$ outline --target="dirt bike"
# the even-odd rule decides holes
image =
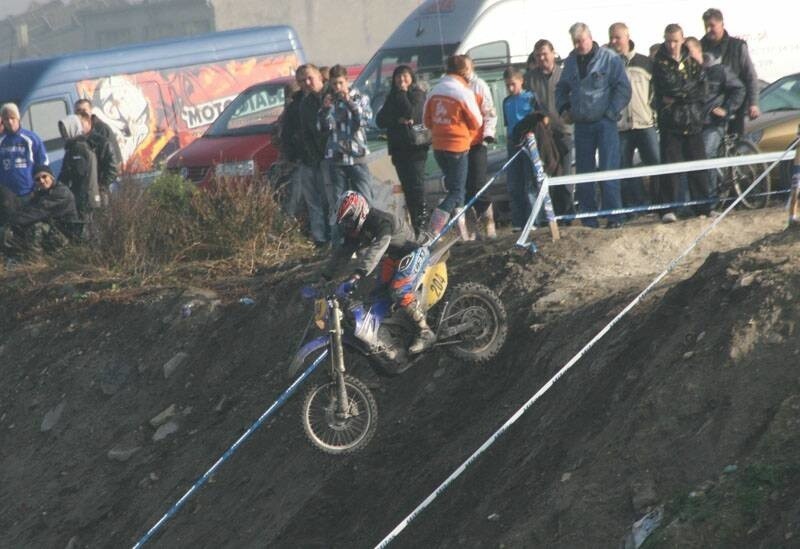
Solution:
[[[454,240],[432,251],[415,292],[428,315],[428,323],[438,338],[431,348],[417,355],[408,355],[407,350],[418,330],[403,311],[393,311],[392,300],[387,296],[380,296],[365,303],[337,296],[333,293],[305,290],[304,297],[315,299],[314,321],[319,329],[328,332],[305,343],[294,356],[289,368],[289,376],[293,378],[323,353],[327,353],[327,380],[315,384],[308,389],[302,405],[301,415],[304,431],[311,443],[323,452],[334,454],[352,453],[364,448],[375,434],[378,416],[377,403],[367,385],[347,371],[370,367],[379,375],[388,376],[399,375],[436,348],[442,348],[455,357],[469,363],[487,362],[501,350],[507,335],[506,311],[498,296],[487,287],[476,283],[461,283],[448,291],[446,260]],[[413,260],[413,254],[403,260]]]

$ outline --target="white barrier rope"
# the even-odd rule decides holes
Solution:
[[[735,200],[706,228],[699,235],[681,254],[671,261],[665,269],[575,355],[492,435],[404,519],[382,540],[376,545],[376,549],[381,549],[387,546],[426,508],[487,449],[501,436],[545,393],[576,363],[601,339],[662,280],[676,267],[678,263],[696,247],[735,207],[779,162],[779,157]],[[787,152],[793,150],[800,140],[798,137],[790,146]]]

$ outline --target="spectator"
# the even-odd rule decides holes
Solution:
[[[430,228],[435,235],[440,232],[456,208],[463,206],[468,167],[468,154],[473,135],[484,124],[475,96],[468,84],[468,58],[463,55],[453,55],[448,58],[446,64],[447,73],[432,90],[424,108],[424,124],[432,131],[432,143],[435,158],[444,175],[445,186],[448,192],[445,198],[432,213]]]
[[[37,134],[21,127],[19,109],[15,103],[5,103],[0,108],[0,118],[5,132],[0,137],[0,184],[18,197],[23,203],[30,199],[34,189],[33,169],[35,165],[48,165],[48,158],[43,143]]]
[[[415,72],[407,65],[399,65],[393,72],[391,87],[383,106],[376,116],[377,127],[387,130],[388,150],[402,187],[414,231],[418,235],[423,230],[427,217],[427,209],[424,185],[426,159],[429,145],[415,145],[411,135],[411,127],[422,123],[426,94],[417,84]]]
[[[619,137],[616,126],[623,110],[631,99],[631,86],[619,55],[593,41],[589,27],[582,23],[575,23],[569,30],[575,48],[566,59],[561,77],[556,86],[556,103],[559,114],[566,123],[575,122],[576,169],[578,173],[618,169],[620,162]],[[601,183],[603,209],[611,210],[621,208],[620,180],[612,180]],[[580,211],[585,212],[596,211],[595,184],[581,184],[575,189]],[[622,218],[618,215],[610,215],[607,220],[607,228],[621,227]],[[583,219],[584,226],[598,227],[597,218]],[[595,154],[599,154],[599,166],[595,160]]]
[[[690,160],[706,159],[702,136],[705,98],[705,80],[702,65],[690,56],[685,45],[682,28],[676,24],[670,24],[665,29],[665,42],[657,53],[654,65],[653,81],[657,111],[662,160],[669,163]],[[690,194],[693,200],[707,199],[710,195],[707,171],[688,172]],[[667,174],[660,177],[660,199],[662,203],[676,202],[680,174]],[[662,216],[662,222],[674,222],[678,218],[670,208]],[[710,213],[710,205],[704,204],[693,208],[698,215]]]
[[[297,135],[292,133],[292,128],[297,126],[299,106],[304,91],[296,80],[284,86],[284,108],[276,123],[273,136],[277,133],[277,144],[279,148],[279,160],[287,165],[288,179],[288,192],[284,199],[284,207],[289,216],[296,217],[300,209],[303,198],[302,193],[302,186],[296,178],[296,165],[299,160],[297,156]]]
[[[536,108],[548,117],[545,125],[549,125],[560,157],[560,175],[567,175],[572,172],[573,126],[565,123],[559,114],[556,105],[555,92],[556,84],[562,75],[562,65],[556,58],[552,43],[545,39],[541,39],[536,42],[530,58],[535,61],[532,69],[530,61],[526,79],[528,88],[534,93],[538,104]],[[550,191],[556,215],[574,214],[573,197],[574,187],[562,186],[553,186]]]
[[[55,179],[48,165],[38,165],[32,170],[35,183],[35,189],[30,200],[11,211],[4,210],[0,214],[4,227],[2,237],[2,248],[4,253],[12,256],[20,254],[40,255],[43,251],[51,251],[64,245],[78,220],[74,197],[67,187]],[[6,188],[0,192],[9,193]]]
[[[638,149],[640,157],[644,165],[659,165],[660,160],[658,135],[655,126],[655,116],[652,106],[653,93],[652,84],[652,60],[647,56],[635,52],[634,42],[630,40],[629,29],[625,23],[617,22],[609,27],[609,46],[618,53],[623,62],[632,89],[631,100],[622,112],[622,116],[617,125],[619,134],[621,157],[621,168],[632,168],[634,151]],[[621,189],[622,203],[624,207],[641,206],[648,202],[641,177],[623,181]],[[656,178],[652,177],[653,187],[657,188]]]
[[[536,96],[532,91],[523,89],[524,76],[521,70],[510,66],[504,72],[503,76],[508,94],[503,102],[503,112],[507,135],[507,152],[509,158],[513,157],[522,146],[521,136],[515,134],[516,126],[522,122],[534,109],[536,102]],[[512,230],[521,230],[526,223],[530,215],[534,201],[533,188],[533,172],[530,160],[524,153],[517,156],[507,169],[506,178],[509,195],[512,221]]]
[[[702,135],[706,157],[711,159],[716,157],[723,139],[727,123],[731,116],[739,110],[745,99],[746,91],[744,84],[734,75],[732,71],[717,58],[710,54],[704,54],[701,43],[696,37],[688,37],[685,42],[690,56],[704,67],[705,71],[707,84]],[[713,169],[708,171],[710,194],[712,198],[717,198],[717,170]]]
[[[65,141],[65,151],[60,174],[57,179],[69,188],[75,198],[76,207],[81,219],[88,222],[91,217],[92,209],[100,207],[102,203],[99,191],[97,158],[88,141],[88,134],[91,130],[87,119],[74,115],[70,115],[58,122],[59,132]]]
[[[103,196],[102,203],[107,204],[108,194],[111,190],[111,186],[117,179],[117,164],[111,141],[101,134],[94,131],[91,121],[91,117],[82,111],[79,115],[84,132],[87,137],[87,142],[96,156],[97,172],[97,179],[101,195]]]
[[[350,89],[346,68],[340,65],[335,65],[330,69],[329,90],[324,94],[322,106],[319,112],[318,128],[327,138],[325,157],[328,161],[331,184],[328,188],[327,200],[329,204],[337,204],[340,196],[347,190],[354,190],[364,196],[369,203],[373,204],[373,195],[370,172],[366,163],[369,152],[364,128],[373,117],[369,97],[361,94],[356,89]],[[331,229],[332,240],[336,246],[339,240],[337,225],[333,223]]]
[[[83,98],[75,102],[74,107],[74,114],[81,116],[89,116],[91,129],[89,136],[90,143],[95,150],[103,147],[97,144],[104,138],[109,144],[114,157],[114,177],[115,179],[122,160],[122,155],[116,135],[111,127],[93,113],[93,106],[89,99]]]
[[[471,142],[468,157],[468,169],[466,187],[466,200],[470,200],[487,181],[487,144],[495,142],[497,115],[491,91],[487,83],[475,74],[474,65],[471,59],[467,57],[469,86],[473,91],[483,119],[483,123],[479,130],[475,132]],[[490,239],[496,238],[493,210],[491,201],[484,196],[477,199],[473,207],[477,218],[483,221],[483,234]],[[459,230],[463,240],[474,240],[475,236],[467,231],[466,218],[462,216],[459,221]]]
[[[745,115],[754,120],[760,116],[759,101],[759,87],[757,74],[749,53],[747,44],[744,40],[730,36],[724,26],[723,14],[720,10],[712,8],[707,10],[702,16],[705,28],[706,34],[701,40],[703,51],[720,59],[722,64],[728,66],[736,77],[743,83],[746,89],[746,96],[742,105],[736,112],[729,131],[742,135],[744,131],[744,123]]]
[[[315,244],[319,248],[325,247],[329,240],[329,227],[326,213],[327,203],[325,196],[328,176],[324,156],[326,137],[318,130],[317,123],[319,110],[322,105],[323,82],[319,69],[314,64],[307,64],[299,67],[296,73],[296,78],[301,88],[300,96],[295,98],[287,111],[284,140],[284,149],[289,159],[296,160],[298,164],[295,173],[295,184],[300,186],[309,216],[310,231]]]
[[[328,84],[330,77],[330,67],[326,66],[320,66],[319,69],[320,75],[322,79],[322,83],[324,87]]]

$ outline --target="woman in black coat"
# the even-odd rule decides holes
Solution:
[[[427,210],[424,185],[425,167],[429,145],[413,145],[412,126],[422,123],[426,94],[416,83],[416,77],[410,66],[400,65],[394,70],[391,88],[383,106],[376,116],[377,127],[387,130],[388,149],[402,186],[414,230],[418,234],[426,222]]]

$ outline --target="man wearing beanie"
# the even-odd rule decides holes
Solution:
[[[30,200],[25,204],[20,204],[12,211],[0,211],[0,220],[5,226],[2,236],[2,251],[10,255],[29,253],[39,254],[46,250],[52,250],[67,243],[65,235],[74,234],[79,221],[73,194],[66,186],[56,180],[50,167],[46,165],[38,165],[33,168],[33,178],[35,182],[35,189]],[[3,194],[7,196],[9,192],[3,188]],[[7,203],[7,199],[3,198],[4,207]]]
[[[28,200],[34,188],[33,173],[34,166],[40,164],[45,165],[49,163],[44,146],[40,138],[34,132],[21,128],[19,108],[13,103],[5,103],[0,108],[0,119],[4,128],[4,132],[0,137],[0,186],[4,187],[12,192],[24,202]]]

